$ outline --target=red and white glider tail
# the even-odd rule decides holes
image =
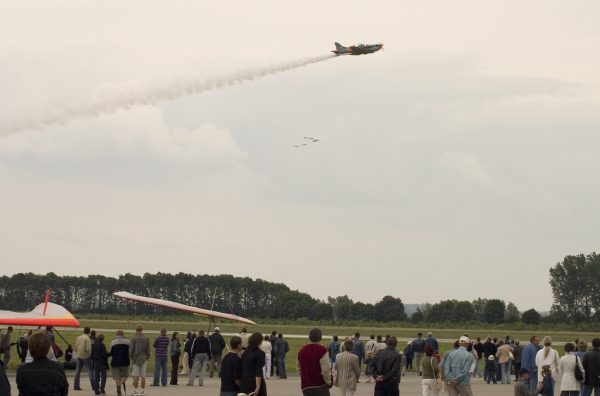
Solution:
[[[256,323],[248,319],[232,314],[224,313],[190,306],[179,303],[169,301],[155,298],[140,296],[127,292],[115,292],[114,295],[121,298],[133,301],[136,301],[163,307],[169,308],[185,312],[189,312],[198,315],[234,321],[251,325],[257,325]]]
[[[0,311],[0,324],[4,325],[27,326],[50,326],[54,327],[58,326],[67,327],[79,327],[80,323],[69,311],[60,305],[47,301],[35,307],[32,311],[23,313],[10,311]]]

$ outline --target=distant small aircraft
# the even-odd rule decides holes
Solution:
[[[337,42],[335,42],[336,50],[330,51],[337,55],[361,55],[370,54],[378,51],[383,49],[383,43],[375,44],[366,44],[368,45],[362,44],[354,45],[349,47],[345,47]]]

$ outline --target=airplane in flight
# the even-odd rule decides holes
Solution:
[[[215,319],[223,319],[237,322],[252,325],[257,325],[254,321],[232,314],[209,310],[186,305],[179,303],[161,299],[142,296],[140,296],[127,292],[123,291],[112,293],[117,297],[132,301],[135,301],[158,306],[174,309],[179,311],[188,312],[198,316],[205,316],[210,319],[209,330],[210,333],[210,326],[215,323]]]
[[[339,43],[335,41],[336,50],[330,51],[337,55],[364,55],[373,53],[383,49],[383,43],[375,44],[366,44],[368,45],[363,44],[353,45],[349,47],[345,47]]]
[[[74,315],[65,308],[60,305],[53,303],[49,301],[50,295],[50,289],[46,293],[45,302],[38,305],[31,311],[27,312],[17,312],[4,310],[0,310],[0,324],[4,325],[23,326],[53,327],[57,326],[66,327],[80,327],[80,322],[74,316]]]

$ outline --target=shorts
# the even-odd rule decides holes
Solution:
[[[147,361],[140,365],[132,364],[132,371],[131,375],[134,377],[140,377],[145,378],[146,371],[147,365]]]
[[[113,380],[118,381],[122,379],[127,379],[128,377],[129,372],[128,367],[112,367],[111,372],[112,372]]]

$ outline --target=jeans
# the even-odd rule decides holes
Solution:
[[[210,366],[209,377],[213,378],[215,371],[216,371],[218,375],[220,374],[220,370],[222,359],[222,355],[220,352],[219,354],[213,353],[213,355],[210,361],[209,366]]]
[[[100,362],[94,362],[93,366],[94,374],[94,379],[95,383],[93,388],[96,393],[97,394],[101,392],[105,391],[105,387],[107,379],[107,366],[105,362],[98,361]]]
[[[171,356],[171,366],[172,364],[171,374],[170,385],[177,385],[178,381],[178,377],[179,359],[179,355],[175,355],[177,356]]]
[[[538,379],[537,376],[537,371],[530,373],[529,386],[529,388],[532,393],[532,394],[536,394],[537,390]]]
[[[591,396],[593,390],[595,396],[600,396],[600,386],[596,386],[582,385],[581,396]]]
[[[208,354],[204,353],[197,353],[194,358],[192,367],[191,372],[189,378],[188,385],[193,385],[198,369],[200,369],[199,384],[201,386],[203,386],[206,372],[206,368],[208,360]]]
[[[481,362],[479,358],[478,361],[477,359],[474,366],[474,370],[472,376],[474,377],[478,376],[481,378],[482,375],[481,370]]]
[[[511,382],[511,362],[510,360],[506,362],[505,362],[500,365],[501,369],[501,383],[504,384],[510,384]]]
[[[75,390],[81,389],[80,386],[80,377],[81,371],[84,366],[87,369],[91,387],[94,389],[94,375],[93,371],[92,362],[90,358],[84,359],[79,359],[78,357],[77,361],[76,370],[74,375],[74,379],[73,381]]]
[[[285,364],[285,357],[277,357],[277,367],[279,374],[279,378],[281,379],[285,379],[287,378],[287,374]]]
[[[159,386],[159,378],[162,385],[166,387],[167,381],[167,375],[168,357],[155,357],[154,371],[153,382],[152,386]],[[162,375],[160,374],[162,370]]]
[[[369,377],[372,376],[373,376],[374,367],[373,362],[374,364],[373,358],[370,357],[366,359],[366,366],[365,375]]]
[[[3,360],[5,368],[8,368],[8,365],[11,358],[10,349],[9,347],[4,353],[3,358]]]
[[[413,359],[412,357],[408,358],[409,357],[405,358],[406,366],[406,370],[414,368],[413,367]]]

